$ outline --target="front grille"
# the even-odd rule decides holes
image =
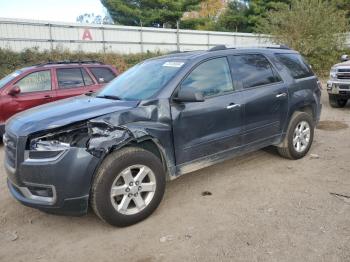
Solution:
[[[342,72],[341,73],[345,72],[349,72],[350,74],[350,68],[348,69],[344,69],[346,68],[342,69],[338,69],[338,72]]]
[[[339,89],[350,89],[350,86],[348,85],[339,85]]]
[[[17,138],[14,136],[8,133],[7,132],[4,136],[5,154],[5,158],[9,166],[10,166],[13,168],[17,167],[16,166],[17,148]]]
[[[350,72],[348,73],[343,72],[345,73],[340,73],[340,71],[337,75],[337,78],[340,79],[350,79]]]

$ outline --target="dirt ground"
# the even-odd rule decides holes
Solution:
[[[266,149],[186,175],[168,184],[164,200],[154,214],[142,223],[126,228],[114,228],[102,222],[91,212],[86,217],[69,217],[49,215],[36,210],[22,206],[11,197],[6,186],[6,177],[1,160],[0,169],[0,261],[78,261],[263,261],[350,261],[350,199],[332,194],[350,195],[350,114],[350,102],[345,109],[331,109],[327,102],[327,96],[324,92],[321,129],[316,130],[314,143],[308,156],[298,161],[291,161],[279,157],[273,149]],[[0,145],[0,160],[3,159],[3,147]],[[211,192],[203,195],[204,190]]]

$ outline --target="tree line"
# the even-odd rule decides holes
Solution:
[[[298,51],[307,58],[317,72],[324,75],[333,64],[339,61],[340,54],[349,51],[346,45],[346,37],[350,30],[349,26],[350,14],[350,0],[345,0],[100,0],[106,8],[115,24],[135,26],[149,26],[173,28],[179,26],[183,29],[208,30],[236,32],[262,33],[270,35],[276,44],[284,44]]]
[[[105,6],[114,22],[117,24],[133,26],[147,26],[176,28],[178,22],[183,29],[191,29],[223,31],[238,32],[258,32],[268,16],[271,12],[276,12],[290,9],[294,2],[301,2],[292,0],[130,0],[101,0],[101,3]],[[321,2],[334,6],[338,11],[347,11],[346,15],[349,20],[350,0],[326,0]],[[303,3],[308,1],[302,0]]]

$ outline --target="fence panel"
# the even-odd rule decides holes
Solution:
[[[272,44],[267,37],[254,34],[241,33],[219,32],[154,28],[103,25],[80,24],[17,19],[0,18],[0,48],[9,48],[16,51],[20,51],[26,48],[36,47],[42,50],[60,47],[72,51],[77,51],[98,52],[109,51],[123,53],[136,53],[150,51],[157,51],[166,52],[179,50],[183,51],[196,50],[205,50],[216,45],[223,44],[227,44],[233,46],[255,46]]]

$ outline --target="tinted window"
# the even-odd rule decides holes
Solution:
[[[293,78],[298,79],[313,76],[313,73],[310,67],[306,64],[301,55],[297,54],[276,54],[276,56],[281,63],[288,68]]]
[[[26,76],[20,80],[14,85],[18,86],[21,90],[21,93],[35,92],[42,91],[46,91],[51,90],[51,75],[49,70],[45,70],[47,71],[41,71],[32,73]]]
[[[114,79],[116,75],[109,69],[108,68],[96,67],[91,67],[90,70],[91,72],[94,76],[98,82],[99,83],[107,83]]]
[[[58,69],[56,70],[57,74],[58,84],[60,88],[64,88],[79,87],[84,86],[84,82],[81,70],[79,69],[81,68],[70,68],[68,69]]]
[[[83,78],[85,86],[93,85],[94,83],[90,76],[88,74],[85,69],[82,69]]]
[[[194,89],[199,91],[206,97],[220,94],[233,91],[233,85],[230,73],[228,62],[226,58],[217,58],[205,62],[201,64],[193,70],[187,78],[182,82],[181,88],[187,88]]]
[[[138,64],[117,77],[98,93],[97,96],[116,96],[124,100],[141,100],[150,98],[164,87],[168,82],[180,69],[184,65],[185,61],[165,61],[163,58],[158,60],[151,60]]]
[[[233,75],[236,80],[242,83],[244,88],[248,88],[260,86],[269,84],[281,81],[280,77],[278,75],[273,68],[267,59],[263,55],[254,54],[250,55],[238,55],[232,57]]]

